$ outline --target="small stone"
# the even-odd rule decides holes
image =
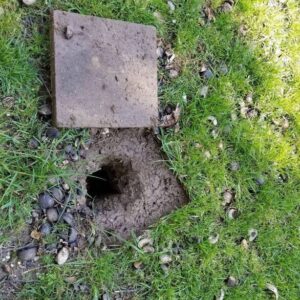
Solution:
[[[54,206],[55,202],[53,198],[47,193],[44,193],[40,194],[38,199],[40,207],[43,209],[46,209]]]
[[[25,248],[21,250],[18,252],[18,256],[21,261],[29,261],[34,259],[34,258],[37,254],[37,247],[31,247],[29,248]]]
[[[85,159],[86,159],[87,153],[85,149],[81,149],[80,148],[79,153],[80,158]]]
[[[248,104],[252,104],[253,102],[253,95],[250,91],[246,96],[245,98],[245,102]]]
[[[49,192],[52,197],[56,200],[60,202],[63,200],[64,196],[64,194],[62,190],[58,187],[53,187],[49,189]]]
[[[57,221],[58,219],[58,213],[56,208],[51,208],[47,209],[46,213],[48,221],[51,223],[53,223]]]
[[[223,204],[226,205],[231,203],[234,197],[234,196],[233,192],[229,190],[225,190],[225,192],[223,194],[223,200],[224,200]]]
[[[73,31],[71,27],[71,25],[70,27],[69,25],[65,27],[65,33],[64,31],[65,37],[68,41],[69,40],[73,37]]]
[[[179,74],[179,72],[175,69],[171,69],[170,71],[169,69],[169,74],[170,78],[176,78]]]
[[[167,2],[170,9],[170,11],[174,11],[176,7],[175,8],[175,4],[171,1],[169,1]]]
[[[241,244],[242,248],[246,250],[248,250],[249,247],[248,243],[246,239],[242,239]]]
[[[202,77],[207,80],[212,78],[213,76],[213,72],[209,69],[207,69],[207,70],[201,73]]]
[[[29,6],[32,5],[36,3],[36,0],[24,0],[22,1],[25,5]]]
[[[208,94],[209,87],[207,86],[203,86],[200,90],[200,96],[204,98],[206,98]]]
[[[234,161],[230,163],[230,170],[233,171],[238,171],[240,168],[240,166],[238,162]]]
[[[134,268],[137,269],[137,270],[142,268],[143,264],[142,262],[138,261],[137,261],[133,263]]]
[[[62,186],[63,190],[67,192],[70,190],[70,186],[66,183],[63,183]]]
[[[256,178],[256,183],[261,186],[262,185],[266,184],[265,183],[265,181],[264,177],[260,176]]]
[[[207,150],[205,151],[204,152],[204,156],[208,159],[212,158],[211,157],[211,153]]]
[[[76,229],[72,228],[71,227],[69,234],[69,243],[71,244],[76,242],[77,240],[78,233]]]
[[[172,260],[171,256],[167,255],[162,255],[160,258],[160,263],[166,265],[164,264],[168,264],[172,262]]]
[[[42,224],[42,225],[40,229],[40,233],[42,236],[46,236],[50,234],[51,233],[51,229],[52,229],[50,224],[49,223],[46,223]]]
[[[58,264],[58,265],[62,265],[65,264],[69,257],[69,251],[67,247],[64,247],[60,250],[59,251],[57,255],[56,260]]]
[[[218,242],[219,238],[219,234],[214,234],[210,236],[209,239],[208,238],[210,244],[216,244]]]
[[[34,138],[32,138],[28,143],[28,147],[31,149],[37,149],[39,146],[39,142]]]
[[[46,137],[48,137],[50,139],[54,139],[59,137],[60,135],[60,133],[58,129],[54,127],[51,127],[47,129],[46,132]]]
[[[162,58],[164,54],[164,51],[162,47],[157,47],[156,51],[157,57],[158,58]]]
[[[42,104],[44,105],[40,106],[40,109],[39,107],[38,113],[42,116],[48,117],[51,116],[52,112],[51,106],[48,104]]]
[[[221,9],[222,12],[227,13],[232,11],[233,7],[230,3],[226,2],[222,4]]]
[[[233,276],[229,276],[226,280],[226,283],[228,287],[235,287],[237,285],[237,281]]]
[[[65,146],[65,153],[68,154],[72,153],[73,149],[73,146],[70,144],[69,144]]]
[[[68,225],[73,226],[74,226],[75,222],[74,218],[72,214],[68,212],[67,212],[65,213],[64,213],[62,217],[63,219]]]
[[[251,242],[255,240],[256,239],[258,235],[258,231],[255,229],[249,229],[248,233],[249,237],[249,241]]]
[[[73,150],[70,154],[70,157],[71,161],[75,162],[79,160],[79,158],[78,154],[74,151]]]
[[[220,72],[222,75],[226,75],[228,72],[228,68],[226,64],[225,63],[221,63],[220,68]]]

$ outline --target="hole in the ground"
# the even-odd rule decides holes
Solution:
[[[89,175],[86,180],[87,193],[90,200],[100,200],[110,195],[121,194],[124,187],[128,184],[128,180],[127,176],[128,170],[126,166],[120,161],[113,161],[113,162],[103,165],[101,169]]]

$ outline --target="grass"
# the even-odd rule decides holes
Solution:
[[[299,2],[295,0],[280,1],[238,0],[231,14],[216,12],[222,1],[211,1],[216,13],[214,22],[204,23],[201,14],[204,0],[174,1],[177,9],[171,14],[165,0],[115,0],[39,1],[32,7],[21,7],[16,0],[0,0],[0,77],[0,98],[11,96],[15,100],[13,108],[0,105],[0,175],[1,243],[6,245],[12,232],[17,236],[36,201],[36,194],[48,185],[51,178],[68,178],[70,171],[56,167],[63,160],[58,147],[76,138],[87,139],[87,131],[64,130],[59,140],[51,142],[42,139],[46,124],[37,119],[37,106],[49,98],[46,87],[49,80],[49,44],[48,33],[49,9],[56,8],[88,14],[154,25],[163,39],[173,45],[181,68],[180,77],[167,81],[160,91],[161,103],[181,103],[182,111],[179,133],[163,132],[163,150],[168,154],[170,167],[180,178],[190,195],[191,203],[158,222],[151,230],[156,250],[154,254],[145,254],[137,250],[134,238],[119,249],[97,253],[91,249],[89,253],[61,267],[55,265],[50,257],[44,257],[45,272],[40,274],[36,282],[26,284],[17,296],[21,299],[97,299],[105,292],[112,294],[116,291],[129,289],[133,291],[134,299],[212,299],[224,289],[226,299],[272,299],[265,289],[266,283],[273,283],[278,289],[281,299],[300,299],[300,262],[299,215],[300,183],[299,161],[300,97],[300,43]],[[235,189],[236,195],[235,206],[239,212],[238,219],[229,220],[222,204],[222,193],[225,188]],[[254,105],[260,112],[260,116],[252,119],[240,118],[240,103],[248,92],[253,92]],[[173,258],[168,274],[162,271],[158,260],[162,253],[171,253],[174,243],[183,248],[179,256],[172,254]],[[214,72],[214,77],[205,82],[199,75],[201,61],[209,63]],[[250,228],[258,229],[258,238],[249,244],[249,250],[243,249],[238,241],[247,237]],[[78,292],[64,279],[75,275],[78,284],[89,286],[89,293]],[[218,120],[218,136],[214,139],[211,134],[212,126],[208,119],[211,115]],[[238,287],[227,288],[224,281],[230,274],[239,280]],[[27,143],[34,135],[41,143],[37,150],[28,149]],[[208,237],[216,232],[220,237],[218,243],[213,245],[208,242]],[[145,267],[137,272],[131,267],[134,261],[142,261]],[[233,172],[227,168],[232,161],[240,163],[240,170]],[[200,89],[205,85],[210,88],[207,98],[201,98]],[[259,187],[254,180],[259,176],[265,177],[265,184]],[[281,125],[285,117],[289,120],[289,127],[284,131]],[[220,72],[220,66],[225,63],[228,68],[226,76]],[[245,35],[240,33],[242,24],[247,30]],[[154,12],[161,14],[163,21],[156,18]],[[204,152],[210,151],[210,159]],[[220,149],[220,141],[225,146]]]

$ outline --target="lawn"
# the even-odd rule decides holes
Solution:
[[[164,44],[170,44],[176,56],[174,61],[180,74],[171,78],[163,65],[159,70],[160,84],[159,97],[162,107],[179,104],[181,108],[180,130],[161,130],[162,150],[167,154],[169,167],[175,172],[188,192],[191,203],[161,220],[149,230],[154,243],[155,253],[145,253],[137,248],[137,242],[134,237],[122,246],[112,250],[90,248],[88,252],[68,262],[62,267],[57,265],[52,256],[43,256],[37,279],[25,281],[22,289],[17,291],[15,298],[28,299],[119,299],[215,299],[237,299],[275,299],[275,294],[265,289],[268,283],[277,288],[280,299],[300,299],[300,138],[300,5],[298,0],[237,0],[230,12],[220,10],[223,0],[174,0],[175,11],[163,0],[38,0],[34,6],[21,6],[18,0],[0,0],[0,210],[0,241],[3,248],[12,244],[20,246],[19,238],[37,200],[38,193],[48,186],[52,178],[63,178],[68,182],[71,170],[59,167],[64,159],[60,150],[65,144],[88,140],[88,130],[61,130],[60,138],[50,141],[44,138],[47,123],[38,117],[37,110],[50,96],[49,86],[50,70],[49,11],[55,8],[92,15],[154,25]],[[161,268],[160,257],[165,254],[172,258],[168,268]],[[34,137],[40,146],[34,150],[28,143]],[[236,278],[235,286],[228,286],[228,276]],[[142,262],[143,266],[140,270],[133,267],[133,262]],[[208,77],[202,72],[204,67],[212,71]],[[258,233],[254,239],[249,237],[249,230]],[[226,195],[231,199],[224,205]]]

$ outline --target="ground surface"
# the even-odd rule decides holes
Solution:
[[[162,130],[163,149],[168,156],[170,167],[180,178],[190,195],[191,203],[162,220],[152,228],[150,234],[153,240],[154,253],[145,253],[138,248],[135,238],[114,250],[102,248],[97,251],[92,247],[83,254],[71,259],[62,268],[55,264],[52,256],[43,257],[40,263],[46,267],[37,269],[38,279],[23,278],[24,287],[13,297],[23,299],[97,299],[104,294],[131,299],[212,299],[223,291],[226,299],[269,299],[275,296],[265,290],[266,284],[273,284],[278,290],[281,299],[299,299],[299,268],[300,264],[299,213],[300,182],[299,165],[299,130],[300,126],[299,101],[300,94],[299,41],[299,3],[295,0],[285,1],[239,0],[230,12],[221,12],[221,1],[175,1],[175,11],[162,0],[134,1],[103,1],[89,0],[67,1],[40,1],[33,7],[20,6],[18,1],[0,0],[0,56],[1,120],[0,139],[1,243],[3,248],[12,245],[14,249],[22,244],[21,236],[26,221],[32,212],[38,193],[49,186],[49,180],[54,177],[68,179],[73,175],[69,169],[60,167],[64,158],[59,149],[69,143],[77,145],[88,140],[89,132],[78,130],[65,130],[53,141],[44,138],[47,125],[44,118],[38,118],[38,107],[49,100],[50,53],[49,48],[49,9],[54,8],[141,23],[156,26],[165,47],[171,47],[175,53],[175,69],[167,70],[163,62],[159,74],[161,84],[159,94],[162,106],[179,103],[181,107],[180,130]],[[166,269],[161,267],[160,258],[164,253],[173,258]],[[231,275],[238,280],[236,287],[228,287],[225,281]],[[247,234],[250,229],[257,229],[257,236],[252,242]],[[33,136],[38,142],[38,149],[27,144]],[[141,270],[133,268],[133,262],[143,262]],[[232,208],[237,213],[233,219],[229,218]]]

